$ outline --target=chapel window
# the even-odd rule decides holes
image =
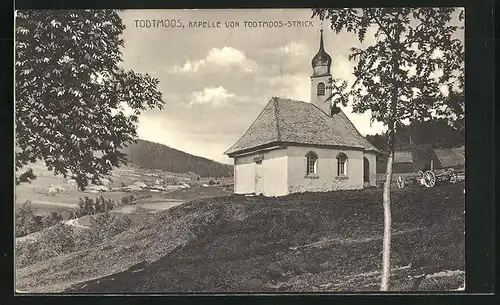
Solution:
[[[315,152],[310,151],[312,152],[308,152],[306,156],[307,162],[307,167],[306,171],[307,175],[317,174],[317,165],[318,157]]]
[[[321,82],[317,86],[317,95],[320,96],[324,96],[325,94],[325,84]]]
[[[341,153],[337,155],[337,176],[347,176],[347,162],[348,158],[347,157],[344,153]]]

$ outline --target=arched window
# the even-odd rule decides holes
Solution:
[[[313,152],[311,151],[306,154],[307,166],[306,171],[307,175],[316,174],[317,172],[317,164],[318,156]]]
[[[339,153],[336,158],[337,160],[337,176],[347,176],[347,156],[343,153]]]
[[[325,84],[321,82],[317,86],[317,96],[324,96],[325,94]]]

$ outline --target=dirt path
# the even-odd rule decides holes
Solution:
[[[27,242],[25,241],[32,242],[36,241],[40,238],[41,234],[40,232],[35,232],[21,237],[17,237],[15,238],[15,242]]]
[[[70,225],[76,227],[88,229],[90,229],[89,227],[78,224],[78,219],[73,219],[63,222],[67,225]]]

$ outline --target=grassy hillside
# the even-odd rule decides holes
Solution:
[[[201,157],[195,156],[173,148],[164,145],[139,139],[137,143],[133,143],[122,150],[127,156],[128,161],[143,168],[158,169],[170,172],[182,173],[193,172],[204,177],[230,177],[233,173],[233,166],[224,164]]]
[[[164,292],[299,291],[377,291],[379,286],[383,228],[382,189],[363,190],[297,194],[276,198],[233,196],[197,200],[180,205],[159,213],[146,221],[94,247],[37,263],[17,271],[16,284],[17,289],[34,292],[101,292],[105,293]],[[464,187],[462,183],[455,185],[445,185],[432,188],[412,188],[393,190],[392,199],[393,227],[391,288],[395,290],[450,290],[458,288],[463,283],[464,257]],[[414,276],[429,274],[419,285]]]

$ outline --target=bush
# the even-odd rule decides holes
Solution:
[[[49,259],[53,257],[75,251],[75,235],[72,227],[61,223],[41,231],[40,237],[35,241],[28,241],[16,242],[15,247],[15,260],[17,268],[22,268],[33,264],[40,261]]]
[[[75,237],[73,229],[71,226],[60,223],[51,228],[42,232],[41,239],[44,241],[42,247],[42,255],[46,258],[52,257],[72,252],[75,250]]]
[[[15,247],[16,268],[22,268],[33,264],[43,260],[81,250],[100,243],[126,230],[132,225],[132,221],[127,217],[122,219],[114,217],[108,213],[103,213],[91,217],[90,229],[81,229],[60,223],[41,232],[40,237],[35,241],[28,241],[16,242]]]
[[[130,197],[126,196],[122,198],[121,199],[121,204],[123,205],[127,205],[129,202],[129,198]]]
[[[125,216],[123,219],[118,218],[113,215],[109,213],[104,213],[97,215],[90,217],[90,229],[82,232],[83,236],[82,237],[88,245],[94,245],[102,242],[107,239],[124,231],[128,229],[132,224],[131,219]]]
[[[134,201],[137,199],[132,195],[128,196],[126,196],[121,199],[121,202],[123,205],[134,204],[136,203]]]
[[[41,217],[34,215],[33,210],[31,205],[31,201],[28,200],[16,211],[15,216],[15,236],[18,237],[24,236],[34,232],[36,232],[42,229]]]
[[[16,268],[22,268],[46,259],[84,249],[90,246],[98,244],[128,229],[132,224],[131,218],[126,217],[119,219],[107,212],[90,217],[90,229],[81,229],[59,223],[41,232],[40,237],[35,241],[28,241],[16,242],[15,247]],[[59,218],[55,215],[49,217],[53,219]]]
[[[106,202],[103,196],[101,195],[100,197],[96,198],[95,203],[95,212],[98,213],[102,213],[107,212],[107,207]]]
[[[111,210],[115,207],[115,203],[112,199],[105,200],[103,196],[101,196],[97,198],[96,197],[95,201],[87,197],[83,199],[81,197],[79,200],[78,208],[75,212],[76,217],[81,217],[87,215],[91,215],[99,213],[103,213],[107,212]]]
[[[106,207],[107,205],[106,211],[108,211],[112,210],[115,206],[115,202],[113,200],[109,199],[106,202]]]
[[[84,199],[81,198],[79,199],[78,208],[76,212],[76,216],[79,217],[86,216],[84,215],[89,215],[93,213],[95,204],[93,200],[87,197],[84,197]]]
[[[52,212],[47,216],[39,216],[34,214],[30,201],[26,201],[16,212],[15,219],[15,236],[20,237],[36,232],[43,230],[45,228],[51,227],[62,222],[63,221],[63,217],[60,213],[56,212]]]
[[[88,215],[92,214],[94,210],[94,201],[91,199],[87,197],[85,197],[84,200],[84,212]]]
[[[43,228],[50,227],[57,224],[61,223],[63,221],[63,217],[60,213],[56,212],[51,212],[48,216],[42,217],[42,224]]]
[[[16,268],[22,268],[30,265],[40,260],[40,247],[42,243],[38,242],[30,242],[26,241],[22,242],[17,242],[16,240],[15,247],[15,260]]]

